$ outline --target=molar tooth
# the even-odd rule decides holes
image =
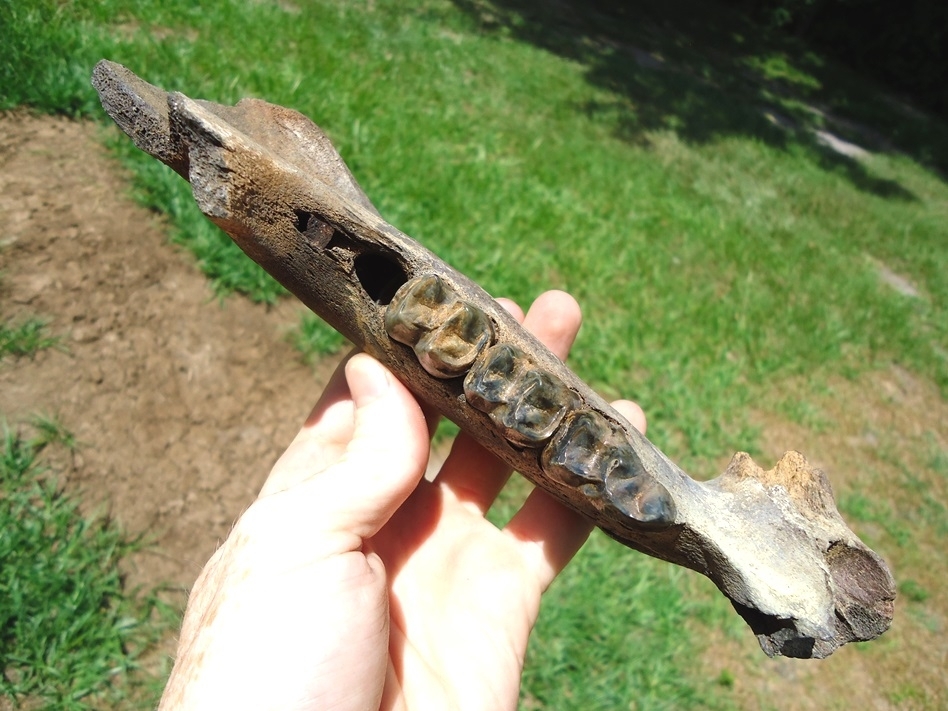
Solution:
[[[493,330],[490,322],[485,313],[478,308],[459,300],[455,305],[454,311],[441,325],[425,334],[420,338],[414,348],[421,364],[430,374],[443,378],[455,377],[461,374],[470,367],[482,349],[489,344],[493,336]]]
[[[425,333],[438,326],[444,319],[440,312],[457,301],[457,294],[437,275],[425,275],[406,282],[396,293],[386,310],[384,318],[385,329],[391,338],[402,343],[414,346]]]
[[[505,437],[515,443],[525,446],[536,446],[550,437],[565,415],[576,403],[575,395],[556,377],[534,366],[521,350],[507,344],[499,344],[489,349],[471,369],[464,381],[465,397],[472,406],[488,414],[494,423],[503,429]]]
[[[409,281],[398,290],[386,310],[384,317],[385,329],[392,339],[413,347],[420,364],[431,375],[441,378],[457,377],[471,366],[482,349],[489,345],[493,338],[493,328],[487,315],[479,308],[461,300],[453,288],[437,275],[425,275]]]
[[[511,400],[491,413],[491,417],[505,428],[510,439],[520,444],[528,446],[540,444],[550,437],[565,415],[576,403],[575,396],[559,379],[544,371],[537,369],[530,369],[524,373],[514,386]]]
[[[569,415],[541,454],[541,465],[545,473],[556,481],[571,486],[591,488],[601,492],[606,474],[603,448],[606,440],[611,433],[610,423],[601,415],[591,410],[584,410]]]
[[[576,487],[592,498],[598,498],[603,512],[612,519],[624,524],[631,522],[650,527],[665,527],[675,522],[676,508],[670,494],[663,485],[647,473],[624,433],[619,427],[595,411],[579,411],[568,416],[541,455],[541,465],[545,473],[553,479],[567,485]]]
[[[525,357],[524,353],[518,349],[507,344],[497,344],[487,350],[482,358],[473,365],[464,380],[464,392],[468,403],[482,412],[489,413],[500,404],[508,400],[512,388]]]
[[[623,453],[624,462],[612,468],[606,479],[604,500],[605,504],[604,513],[611,518],[620,521],[626,521],[630,518],[642,525],[652,527],[665,527],[674,523],[677,511],[670,494],[665,487],[642,469],[641,463],[630,447],[627,453]]]

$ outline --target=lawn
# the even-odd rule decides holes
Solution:
[[[21,106],[104,120],[87,78],[98,58],[116,60],[157,86],[228,104],[250,95],[300,110],[327,131],[362,186],[387,220],[481,283],[490,293],[528,302],[546,288],[568,289],[582,304],[586,320],[569,364],[606,397],[635,397],[649,414],[649,437],[696,478],[712,478],[735,449],[759,453],[763,414],[814,427],[806,402],[836,384],[897,363],[948,395],[948,189],[941,171],[948,163],[948,126],[882,94],[867,81],[710,3],[558,4],[467,0],[240,2],[94,0],[20,3],[0,2],[0,109]],[[522,698],[523,708],[639,708],[728,707],[728,683],[694,674],[695,624],[719,624],[722,601],[695,592],[690,575],[636,555],[597,535],[550,593],[529,655]],[[265,302],[283,298],[283,291],[199,214],[185,182],[111,133],[111,146],[133,172],[136,199],[172,217],[174,240],[190,248],[218,290]],[[324,327],[309,320],[296,340],[317,354],[339,346]],[[844,501],[857,521],[884,515],[870,493],[857,491]],[[935,432],[928,468],[943,478],[945,453]],[[523,493],[516,484],[494,512],[500,521]]]
[[[154,613],[164,609],[157,599],[125,589],[118,562],[141,547],[141,542],[130,538],[106,515],[82,512],[77,497],[66,495],[47,464],[44,450],[52,447],[74,452],[75,440],[57,421],[40,417],[15,429],[3,426],[0,443],[0,616],[0,658],[4,672],[0,678],[0,697],[16,701],[30,698],[37,708],[76,710],[117,705],[131,697],[156,696],[156,682],[129,673],[138,668],[138,658],[163,634],[174,615]]]

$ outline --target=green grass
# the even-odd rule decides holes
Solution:
[[[83,515],[74,496],[66,495],[42,462],[42,451],[49,446],[74,446],[73,437],[52,419],[39,417],[32,428],[37,435],[28,439],[20,432],[4,428],[0,453],[0,666],[0,694],[15,704],[24,703],[30,708],[73,710],[100,708],[127,700],[133,692],[141,703],[141,682],[129,676],[137,667],[137,657],[154,639],[159,628],[151,620],[153,602],[126,591],[117,564],[141,545],[127,538],[106,518]]]
[[[691,667],[695,642],[688,631],[700,624],[725,628],[730,633],[742,626],[722,597],[704,595],[712,584],[693,573],[632,553],[599,531],[594,531],[589,541],[544,595],[540,617],[530,640],[521,690],[521,708],[571,710],[633,708],[645,711],[730,708],[725,692],[733,687],[716,678],[700,678]],[[488,514],[494,524],[503,525],[518,509],[531,488],[522,480],[514,479]],[[746,628],[737,630],[752,639]]]
[[[621,546],[597,532],[544,598],[541,616],[530,643],[521,698],[525,708],[572,709],[578,710],[628,708],[634,698],[635,708],[645,710],[724,707],[712,691],[710,680],[697,680],[683,669],[693,643],[683,631],[707,604],[687,597],[683,580],[689,573],[641,556],[623,556]],[[617,556],[622,555],[623,564],[617,565]]]
[[[313,314],[307,313],[302,318],[298,328],[291,332],[290,340],[301,353],[305,361],[311,364],[326,356],[338,353],[348,343],[344,337]]]
[[[948,389],[948,185],[948,127],[885,97],[870,83],[710,2],[556,4],[472,0],[352,3],[332,0],[280,3],[90,0],[69,3],[0,1],[0,109],[27,104],[39,109],[102,118],[87,77],[97,59],[110,57],[161,87],[225,103],[250,95],[299,109],[325,128],[383,216],[495,293],[527,303],[545,288],[563,288],[576,294],[587,316],[570,364],[607,397],[636,397],[648,412],[650,437],[697,476],[714,475],[712,462],[756,446],[755,411],[776,409],[809,426],[828,426],[806,402],[769,402],[771,392],[791,378],[819,390],[832,376],[852,377],[895,361]],[[607,709],[641,697],[643,709],[694,705],[704,683],[688,674],[695,643],[678,623],[690,612],[676,576],[597,538],[552,591],[525,674],[524,705]],[[191,248],[218,289],[271,303],[284,293],[198,213],[185,182],[110,133],[109,142],[134,173],[134,194],[145,204],[170,216],[175,239]],[[841,500],[846,513],[895,542],[908,541],[898,508],[858,488]],[[838,155],[815,139],[818,128],[873,149],[859,161]],[[920,296],[905,297],[879,280],[880,264],[911,281]],[[318,353],[336,346],[312,320],[298,336]],[[915,513],[932,522],[944,511],[922,496]]]
[[[6,323],[0,323],[0,359],[9,356],[17,357],[32,356],[41,350],[55,346],[59,342],[59,338],[50,334],[48,328],[48,324],[45,320],[35,317],[31,317],[17,324],[10,321]]]
[[[840,498],[839,509],[854,521],[874,524],[886,534],[878,543],[885,545],[891,543],[906,550],[902,553],[914,563],[921,549],[927,546],[930,552],[943,546],[948,536],[948,508],[945,496],[948,479],[948,455],[943,447],[938,445],[936,433],[926,432],[911,439],[900,438],[897,442],[889,433],[883,433],[878,455],[878,460],[888,466],[888,477],[894,478],[893,493],[884,499],[873,495],[873,491],[886,474],[879,470],[868,470],[851,488],[848,494]]]

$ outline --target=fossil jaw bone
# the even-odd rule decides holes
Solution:
[[[711,578],[751,626],[766,654],[822,658],[847,642],[871,639],[886,631],[892,619],[895,585],[886,564],[860,541],[839,516],[826,478],[796,453],[788,453],[772,471],[765,472],[739,452],[723,476],[701,484],[686,475],[503,310],[478,286],[382,219],[366,197],[323,132],[308,119],[288,109],[249,99],[232,108],[163,92],[115,63],[103,61],[94,70],[93,81],[106,110],[138,146],[185,176],[202,211],[229,234],[241,248],[314,311],[359,346],[384,362],[406,385],[511,466],[627,546],[695,570]],[[561,384],[573,398],[544,448],[527,443],[533,416],[499,420],[469,403],[460,375],[486,353],[488,342],[518,348],[528,365]],[[458,317],[463,324],[444,339],[435,334],[451,318],[432,306],[431,329],[419,331],[418,341],[405,345],[386,329],[386,311],[397,286],[435,274],[476,318]],[[615,448],[628,447],[635,456],[626,460],[593,448],[592,463],[575,466],[571,438],[583,439],[574,429],[581,412],[593,413],[622,435]],[[477,335],[480,313],[490,323],[491,335],[483,344]],[[534,409],[549,411],[550,402]]]

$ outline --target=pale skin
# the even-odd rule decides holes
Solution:
[[[423,479],[429,453],[429,437],[436,420],[383,365],[364,354],[355,354],[335,374],[298,435],[274,467],[257,500],[247,509],[195,583],[184,619],[176,661],[159,709],[261,709],[339,711],[453,709],[496,711],[516,708],[528,637],[539,613],[541,595],[589,536],[591,524],[537,489],[502,530],[484,518],[511,471],[462,433],[433,483]],[[558,356],[565,359],[582,321],[578,305],[564,292],[548,292],[537,299],[525,316],[513,302],[500,302]],[[618,400],[614,405],[642,432],[645,416],[636,404]]]

